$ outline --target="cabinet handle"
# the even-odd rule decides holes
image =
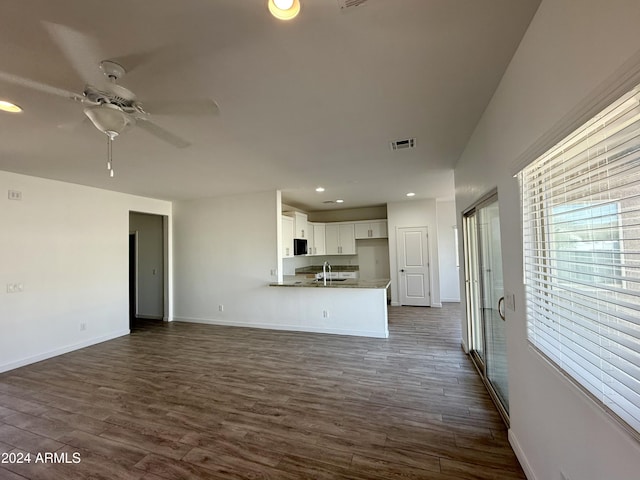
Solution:
[[[368,231],[368,236],[370,237],[374,236],[372,235],[372,231],[370,228]]]
[[[286,251],[286,256],[289,256],[289,249],[287,246]]]
[[[301,233],[302,238],[304,238],[304,228],[303,230],[302,228]]]

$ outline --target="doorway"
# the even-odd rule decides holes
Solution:
[[[129,263],[130,329],[145,324],[139,320],[153,321],[157,320],[161,321],[166,318],[165,314],[167,274],[165,266],[166,258],[166,216],[134,212],[130,212],[129,219]]]
[[[431,306],[428,240],[427,227],[397,227],[397,254],[399,273],[398,279],[399,285],[399,295],[400,305],[413,306]]]
[[[131,330],[134,326],[137,309],[137,232],[129,233],[129,329]]]
[[[509,405],[506,345],[506,326],[504,312],[504,292],[498,199],[496,192],[463,214],[463,229],[465,261],[465,280],[467,303],[467,318],[469,330],[469,343],[470,355],[488,390],[507,424],[509,420]]]

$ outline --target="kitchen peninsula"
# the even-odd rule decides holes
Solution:
[[[282,297],[279,303],[285,309],[296,308],[303,313],[297,321],[297,325],[292,325],[292,329],[312,332],[384,338],[388,338],[387,291],[390,279],[370,279],[366,280],[355,278],[318,280],[312,275],[299,275],[285,277],[282,282],[270,283],[271,287],[287,287],[278,289],[278,294]]]

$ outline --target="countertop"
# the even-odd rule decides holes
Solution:
[[[326,286],[322,280],[317,281],[304,275],[297,275],[295,276],[285,276],[283,282],[278,282],[270,283],[269,286],[282,287],[297,287],[320,288],[356,288],[379,289],[386,289],[390,283],[390,279],[371,279],[367,280],[359,279],[347,279],[343,281],[335,281],[327,280]]]

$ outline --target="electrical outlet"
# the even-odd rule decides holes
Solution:
[[[219,312],[223,312],[224,311],[224,307],[221,303],[218,307]]]
[[[271,269],[270,272],[271,276],[275,276],[273,277],[277,276],[277,269]]]
[[[329,316],[329,314],[327,310],[323,310],[323,316],[324,318],[328,318]]]
[[[14,190],[9,190],[8,193],[8,199],[11,200],[21,201],[22,199],[22,192]]]
[[[87,327],[87,324],[85,322],[81,322],[79,328],[80,326],[80,331],[86,331]]]
[[[7,293],[19,293],[23,292],[23,284],[21,283],[10,283],[6,285]]]

